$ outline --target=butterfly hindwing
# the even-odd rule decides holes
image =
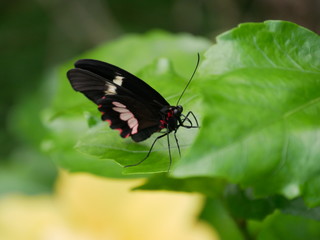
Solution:
[[[155,132],[159,130],[160,116],[153,111],[153,109],[147,106],[131,97],[127,96],[116,95],[114,96],[106,96],[102,98],[98,101],[98,108],[102,115],[102,120],[109,122],[111,128],[119,130],[121,137],[125,138],[131,136],[133,140],[137,142],[142,141],[148,138]]]

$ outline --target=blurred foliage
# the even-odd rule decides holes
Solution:
[[[307,219],[303,217],[284,214],[277,211],[267,217],[262,221],[255,221],[253,220],[245,221],[241,219],[234,220],[234,216],[230,214],[224,203],[216,199],[208,199],[202,214],[201,215],[201,219],[205,220],[213,226],[217,231],[221,239],[249,240],[252,239],[262,240],[279,239],[294,239],[298,240],[303,239],[319,239],[320,233],[320,222],[311,219]],[[241,206],[237,207],[241,209]]]
[[[114,63],[144,79],[174,104],[194,68],[196,52],[206,52],[202,65],[183,99],[184,107],[196,112],[202,123],[198,138],[194,139],[198,131],[179,131],[179,137],[183,152],[183,159],[174,166],[171,176],[155,175],[140,189],[161,189],[192,192],[198,191],[209,197],[202,217],[214,225],[223,239],[242,239],[250,236],[257,239],[281,239],[293,227],[292,240],[302,235],[309,239],[318,239],[319,204],[318,149],[318,118],[319,36],[295,24],[270,22],[258,24],[245,24],[219,36],[217,45],[206,51],[216,35],[245,21],[262,21],[266,19],[279,19],[290,20],[318,32],[320,19],[318,12],[320,2],[316,0],[282,1],[257,0],[225,1],[143,1],[133,2],[128,0],[80,1],[18,1],[4,2],[0,11],[1,54],[0,75],[2,83],[0,90],[0,193],[21,192],[33,194],[51,191],[56,175],[55,163],[59,166],[74,172],[84,171],[101,176],[117,178],[142,176],[138,175],[122,175],[122,167],[109,159],[116,159],[121,165],[145,155],[151,140],[139,145],[123,140],[99,121],[99,115],[92,104],[79,94],[73,93],[66,79],[65,72],[72,67],[71,58],[97,45],[101,46],[76,58],[90,57]],[[166,171],[168,162],[166,142],[160,142],[148,161],[136,168],[126,169],[127,173],[145,174]],[[187,34],[169,34],[163,31],[155,31],[142,35],[126,33],[144,32],[160,28],[173,32],[187,32],[204,36],[200,39]],[[97,142],[110,148],[96,147]],[[58,69],[54,67],[68,61]],[[178,160],[175,147],[174,159]]]
[[[259,234],[256,239],[261,240],[266,240],[273,239],[277,240],[284,239],[292,239],[296,240],[305,239],[310,239],[314,240],[319,239],[320,233],[320,223],[316,221],[308,219],[303,218],[298,216],[287,215],[277,212],[267,218],[261,224],[254,223],[250,223],[250,227],[253,232],[255,228],[260,228],[261,232]]]

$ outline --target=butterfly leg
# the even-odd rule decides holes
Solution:
[[[192,111],[189,111],[185,117],[181,122],[180,125],[187,128],[199,128],[199,125],[197,119]],[[192,115],[193,119],[195,120],[196,126],[193,126],[191,120],[189,119],[189,115]],[[184,125],[183,125],[186,120],[190,123],[192,124],[190,126]]]
[[[169,156],[169,162],[168,173],[171,167],[172,161],[171,151],[170,140],[169,132],[166,133],[167,137],[168,148]],[[168,132],[168,129],[167,130]]]
[[[157,137],[152,144],[150,148],[148,153],[145,158],[144,158],[138,162],[137,163],[124,166],[125,167],[131,167],[136,166],[140,164],[146,160],[149,156],[150,155],[155,144],[159,139],[169,134],[168,132],[165,133]],[[171,159],[170,157],[170,161],[171,163]]]
[[[182,114],[181,113],[181,117],[184,117],[182,118],[184,119],[179,121],[180,126],[181,126],[185,127],[186,126],[182,124],[186,121],[189,123],[189,126],[192,126],[192,123],[190,119],[188,118],[186,118],[186,116]]]
[[[177,128],[174,132],[174,136],[178,150],[180,158],[181,157],[181,153],[178,139],[176,135],[177,131]]]

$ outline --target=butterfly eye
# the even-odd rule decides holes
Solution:
[[[176,116],[180,116],[183,110],[182,106],[179,105],[175,107],[173,111],[173,115]]]
[[[173,111],[173,115],[176,116],[180,116],[182,111],[181,112],[181,108],[177,108],[179,107],[175,108]]]

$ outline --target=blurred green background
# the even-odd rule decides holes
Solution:
[[[2,2],[0,20],[0,35],[1,57],[0,71],[1,77],[0,100],[0,193],[16,192],[35,193],[51,191],[56,175],[56,167],[48,157],[38,150],[46,146],[39,146],[46,131],[40,120],[41,114],[34,105],[46,105],[43,95],[50,95],[50,88],[54,88],[54,83],[45,83],[44,78],[48,76],[53,68],[98,45],[129,33],[144,33],[150,30],[159,29],[174,33],[185,32],[205,37],[213,42],[217,35],[243,22],[262,21],[270,19],[288,20],[320,33],[320,0],[285,0],[281,1],[269,0],[205,0],[195,1],[189,0],[161,1],[141,0],[137,1],[123,0],[102,0],[54,1],[38,0],[24,1],[23,0]],[[33,119],[23,114],[33,115]]]
[[[87,174],[70,176],[65,172],[59,172],[53,158],[65,158],[64,166],[68,166],[69,152],[77,159],[79,153],[71,147],[75,144],[65,133],[67,139],[59,138],[60,145],[56,150],[50,141],[56,137],[44,123],[50,114],[45,107],[51,104],[57,90],[57,67],[72,61],[91,49],[132,33],[142,34],[158,29],[173,33],[189,33],[214,42],[216,36],[244,22],[260,22],[271,19],[287,20],[298,24],[320,34],[320,0],[183,0],[163,1],[141,0],[136,1],[126,0],[72,0],[68,1],[56,0],[34,0],[26,1],[18,0],[2,2],[0,18],[0,75],[1,79],[0,96],[0,195],[1,199],[0,210],[0,239],[13,239],[2,237],[6,225],[9,230],[10,236],[23,226],[28,230],[38,227],[42,233],[45,229],[38,223],[46,221],[44,216],[56,216],[50,221],[50,227],[58,225],[66,221],[56,217],[60,214],[85,229],[91,226],[94,231],[99,224],[99,219],[103,222],[109,213],[113,222],[119,213],[119,224],[127,227],[119,230],[130,234],[131,227],[139,231],[141,226],[131,225],[144,220],[143,226],[152,222],[148,216],[154,215],[159,221],[155,226],[166,223],[175,216],[172,209],[185,206],[177,223],[187,217],[184,213],[190,211],[190,218],[196,219],[203,203],[200,196],[173,196],[164,201],[168,197],[155,194],[150,202],[150,195],[137,195],[129,193],[129,189],[142,181],[132,182],[107,180]],[[305,237],[304,231],[315,232],[314,236],[318,237],[318,222],[293,216],[287,216],[276,212],[262,223],[266,229],[262,239],[276,239],[272,234],[284,233],[286,237],[289,229],[299,239],[298,231]],[[215,211],[216,215],[201,216],[215,223],[215,228],[228,229],[223,233],[232,236],[228,239],[242,239],[239,233],[229,229],[235,228],[219,203],[206,205],[207,213]],[[105,166],[103,161],[92,161],[90,170],[98,175],[111,165]],[[79,161],[77,170],[88,169],[88,163]],[[142,205],[147,216],[137,221],[138,216],[145,216],[140,212],[135,213]],[[161,219],[162,205],[169,213],[167,218]],[[39,239],[22,232],[21,239]],[[73,122],[71,117],[72,125],[76,128],[85,121]],[[57,132],[69,127],[53,125],[52,128],[57,127]],[[257,221],[253,229],[262,228]],[[283,231],[278,227],[282,224],[286,225]],[[79,98],[89,103],[80,93]],[[120,208],[125,210],[122,215],[118,212]],[[167,236],[177,239],[169,232]],[[68,240],[81,238],[71,238],[66,233]],[[151,212],[159,209],[159,214]],[[180,232],[189,233],[183,228]],[[133,221],[122,224],[128,219]],[[120,171],[116,166],[115,173]],[[70,86],[70,94],[74,93]],[[148,205],[152,201],[156,205]],[[64,103],[62,98],[58,103]],[[54,205],[52,199],[57,200]],[[114,208],[114,215],[110,214]],[[157,234],[163,231],[156,230]],[[47,211],[55,213],[50,215]],[[192,210],[196,206],[197,211]]]

